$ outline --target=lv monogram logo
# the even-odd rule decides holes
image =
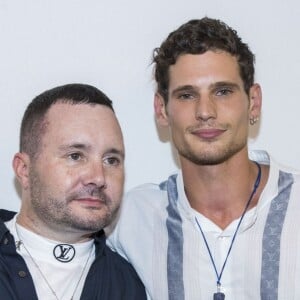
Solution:
[[[57,244],[53,250],[53,254],[56,259],[61,262],[69,262],[74,258],[75,254],[75,249],[72,245],[66,244]]]

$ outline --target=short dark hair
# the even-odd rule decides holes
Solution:
[[[163,97],[166,104],[168,100],[169,74],[169,67],[176,63],[178,56],[185,54],[202,54],[209,50],[215,51],[219,50],[227,52],[236,57],[238,62],[241,77],[243,81],[245,91],[248,95],[250,88],[254,83],[254,65],[255,59],[254,55],[250,50],[247,44],[243,43],[237,32],[220,20],[203,17],[205,18],[194,20],[190,20],[168,35],[167,39],[163,42],[159,48],[154,49],[153,55],[154,71],[154,76],[157,83],[157,90]]]
[[[20,151],[28,154],[33,159],[37,156],[42,136],[46,128],[45,116],[50,107],[56,103],[83,104],[89,104],[94,105],[98,104],[107,106],[113,111],[112,101],[100,90],[90,85],[74,83],[56,87],[46,91],[35,97],[27,107],[23,116],[20,133]]]

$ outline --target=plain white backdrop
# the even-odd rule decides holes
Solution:
[[[295,0],[254,0],[250,1],[236,0],[156,0],[148,1],[134,0],[130,1],[72,0],[0,0],[0,123],[0,207],[17,210],[21,204],[11,164],[14,153],[18,151],[19,128],[22,115],[27,105],[33,97],[45,90],[61,84],[80,82],[94,85],[101,89],[112,99],[123,130],[126,148],[126,180],[125,191],[143,182],[160,182],[178,168],[171,146],[164,134],[159,133],[155,124],[153,109],[153,94],[155,87],[152,77],[151,55],[153,49],[158,46],[169,33],[188,20],[205,16],[219,18],[235,29],[256,55],[256,81],[261,84],[263,91],[263,110],[256,136],[249,141],[250,149],[267,149],[278,161],[300,169],[299,117],[300,105],[300,57],[299,53],[300,41],[300,3]]]

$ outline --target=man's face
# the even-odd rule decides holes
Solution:
[[[209,165],[221,163],[242,150],[247,148],[248,126],[249,117],[252,105],[244,89],[236,58],[225,52],[220,52],[207,51],[206,53],[194,55],[186,54],[179,57],[176,63],[169,68],[169,81],[168,102],[166,106],[162,105],[162,115],[165,122],[170,128],[174,144],[178,151],[182,161],[186,160],[201,165]]]
[[[103,105],[75,104],[57,103],[50,108],[46,115],[46,129],[42,136],[39,152],[36,161],[31,161],[29,173],[28,203],[23,205],[27,209],[26,213],[32,220],[36,220],[54,230],[66,230],[72,232],[94,232],[102,228],[109,223],[118,210],[123,190],[124,176],[124,148],[121,130],[114,114],[109,108]]]

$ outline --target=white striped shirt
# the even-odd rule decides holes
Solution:
[[[211,300],[216,290],[216,275],[206,247],[195,220],[196,216],[205,234],[219,272],[227,254],[231,240],[239,220],[234,221],[223,231],[208,219],[191,208],[184,192],[182,175],[180,171],[177,175],[170,176],[169,181],[159,185],[153,184],[145,184],[130,191],[125,197],[120,218],[114,231],[109,238],[110,246],[127,259],[135,268],[145,285],[150,299],[157,300]],[[277,164],[265,151],[254,151],[250,153],[250,158],[262,164],[270,164],[269,178],[256,207],[247,212],[242,222],[222,276],[221,281],[225,299],[234,300],[251,300],[255,299],[270,300],[296,300],[300,299],[300,226],[300,172]]]

